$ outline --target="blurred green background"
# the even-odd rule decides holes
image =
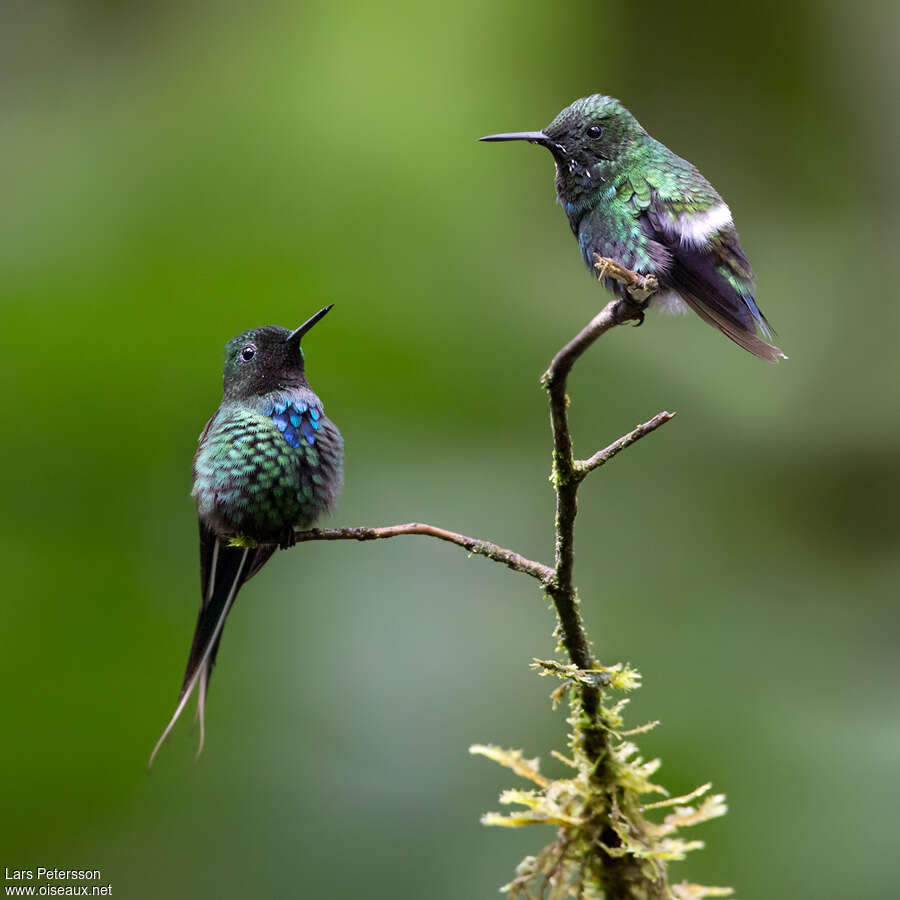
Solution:
[[[896,895],[900,729],[898,696],[898,308],[897,297],[900,5],[766,1],[712,8],[706,2],[347,2],[3,2],[0,8],[0,267],[3,422],[0,797],[0,866],[99,867],[117,897],[493,897],[520,857],[553,838],[551,832],[485,830],[477,820],[514,776],[466,753],[471,742],[495,742],[549,758],[566,728],[527,662],[553,653],[552,616],[530,580],[427,539],[308,546],[280,556],[246,589],[230,621],[209,701],[206,752],[194,763],[195,735],[184,720],[148,775],[146,759],[174,704],[195,618],[199,575],[189,467],[198,432],[218,401],[223,343],[236,332],[265,323],[295,326],[327,301],[337,308],[306,343],[309,378],[347,439],[346,487],[334,526],[426,520],[549,559],[552,521],[547,414],[537,380],[552,353],[606,301],[586,273],[553,192],[551,158],[537,147],[478,145],[482,133],[543,127],[571,99],[599,90],[620,97],[654,135],[697,164],[729,201],[760,282],[759,299],[791,360],[773,368],[752,358],[694,318],[651,317],[641,330],[618,329],[582,360],[571,382],[573,430],[583,456],[665,407],[680,416],[587,483],[582,492],[577,570],[588,628],[603,661],[631,660],[645,675],[629,721],[663,720],[641,747],[665,760],[660,779],[676,792],[710,779],[729,796],[730,815],[699,830],[708,845],[672,875],[734,886],[741,898],[882,898]]]

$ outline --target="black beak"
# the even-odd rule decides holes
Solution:
[[[320,310],[312,316],[305,322],[297,328],[289,333],[286,339],[287,342],[295,341],[299,343],[300,339],[332,309],[334,304],[330,304]]]
[[[519,140],[524,140],[535,144],[546,145],[551,141],[543,131],[528,132],[500,133],[482,137],[478,140],[486,142],[501,142]]]

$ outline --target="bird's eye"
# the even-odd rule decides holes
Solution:
[[[586,130],[586,135],[590,138],[595,140],[601,138],[603,134],[603,129],[600,125],[592,124]]]
[[[252,344],[244,347],[241,351],[240,356],[241,360],[246,362],[251,360],[256,354],[256,347]]]

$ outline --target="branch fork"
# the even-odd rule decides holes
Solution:
[[[586,459],[575,459],[567,416],[567,378],[575,362],[600,337],[612,328],[642,316],[641,306],[659,287],[655,276],[635,273],[611,259],[596,256],[595,266],[600,276],[610,278],[624,285],[630,300],[613,300],[555,355],[540,382],[548,394],[553,442],[552,479],[556,493],[555,558],[552,567],[485,540],[471,537],[431,525],[417,522],[386,526],[330,529],[318,528],[295,532],[296,543],[341,540],[369,541],[412,535],[426,536],[457,545],[471,554],[485,557],[538,580],[554,602],[559,619],[562,641],[574,666],[585,671],[594,667],[578,611],[578,602],[572,579],[574,560],[574,522],[577,509],[576,496],[578,487],[587,475],[604,465],[619,453],[672,419],[675,413],[663,411]]]
[[[540,382],[548,396],[552,441],[552,482],[555,494],[555,542],[553,566],[534,560],[494,543],[415,521],[390,526],[297,530],[296,543],[341,540],[368,541],[415,535],[441,540],[535,578],[554,605],[558,621],[557,634],[570,663],[544,660],[533,661],[542,674],[554,675],[563,680],[553,697],[569,691],[573,709],[572,758],[583,761],[584,781],[572,780],[574,798],[579,789],[591,800],[574,823],[572,835],[543,850],[561,855],[544,880],[556,878],[572,836],[582,834],[584,847],[579,885],[585,885],[584,866],[590,858],[593,874],[610,900],[638,897],[702,897],[711,893],[689,893],[693,885],[668,886],[662,861],[645,859],[646,835],[629,833],[628,819],[619,807],[623,789],[616,779],[628,765],[632,745],[620,743],[618,710],[625,701],[607,710],[601,703],[603,690],[634,688],[639,675],[628,667],[601,667],[594,660],[583,624],[573,577],[578,488],[587,476],[672,419],[674,414],[664,410],[585,459],[575,458],[568,420],[567,379],[575,363],[606,331],[632,320],[642,321],[647,300],[660,289],[656,278],[632,272],[613,260],[596,257],[597,276],[623,285],[623,296],[608,303],[587,325],[556,353]],[[537,772],[536,761],[524,761],[519,752],[486,747],[471,749],[493,757],[549,790],[550,782]],[[631,769],[641,793],[660,790],[648,780],[656,763],[636,761]],[[494,816],[490,824],[521,824],[525,822],[562,822],[555,811],[550,817],[527,813],[516,817]],[[530,792],[506,792],[500,800],[535,806],[544,802]],[[506,887],[526,890],[532,874],[524,873]],[[691,812],[698,821],[721,813],[719,808],[710,808]],[[637,829],[658,827],[644,821]],[[678,852],[691,846],[671,844]]]

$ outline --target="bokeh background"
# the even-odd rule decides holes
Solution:
[[[759,277],[759,298],[791,360],[772,368],[742,352],[695,318],[650,317],[641,330],[618,329],[582,360],[572,381],[573,429],[584,456],[664,407],[680,415],[583,487],[576,568],[588,627],[603,661],[631,660],[645,675],[629,721],[663,720],[641,747],[665,760],[660,779],[679,793],[709,779],[729,797],[729,815],[699,830],[708,848],[672,870],[675,876],[734,886],[741,898],[883,898],[896,895],[900,729],[898,694],[898,408],[897,297],[900,8],[895,2],[762,2],[713,7],[704,2],[335,2],[3,2],[0,8],[0,330],[2,399],[0,866],[100,868],[117,897],[492,897],[521,857],[553,837],[548,832],[486,830],[477,820],[515,776],[466,752],[472,742],[495,742],[548,758],[566,728],[527,662],[553,652],[552,615],[530,580],[427,539],[303,546],[279,557],[247,588],[230,620],[210,698],[206,751],[196,763],[190,722],[183,721],[148,775],[146,757],[173,708],[199,600],[195,517],[190,497],[190,462],[200,428],[219,400],[222,344],[237,331],[265,323],[295,326],[327,301],[337,307],[306,343],[309,377],[347,439],[346,487],[334,526],[425,520],[550,558],[552,517],[546,408],[537,380],[551,354],[605,302],[584,269],[553,194],[551,158],[537,147],[475,143],[485,132],[539,128],[573,98],[598,90],[621,97],[650,131],[700,167],[728,199]]]

